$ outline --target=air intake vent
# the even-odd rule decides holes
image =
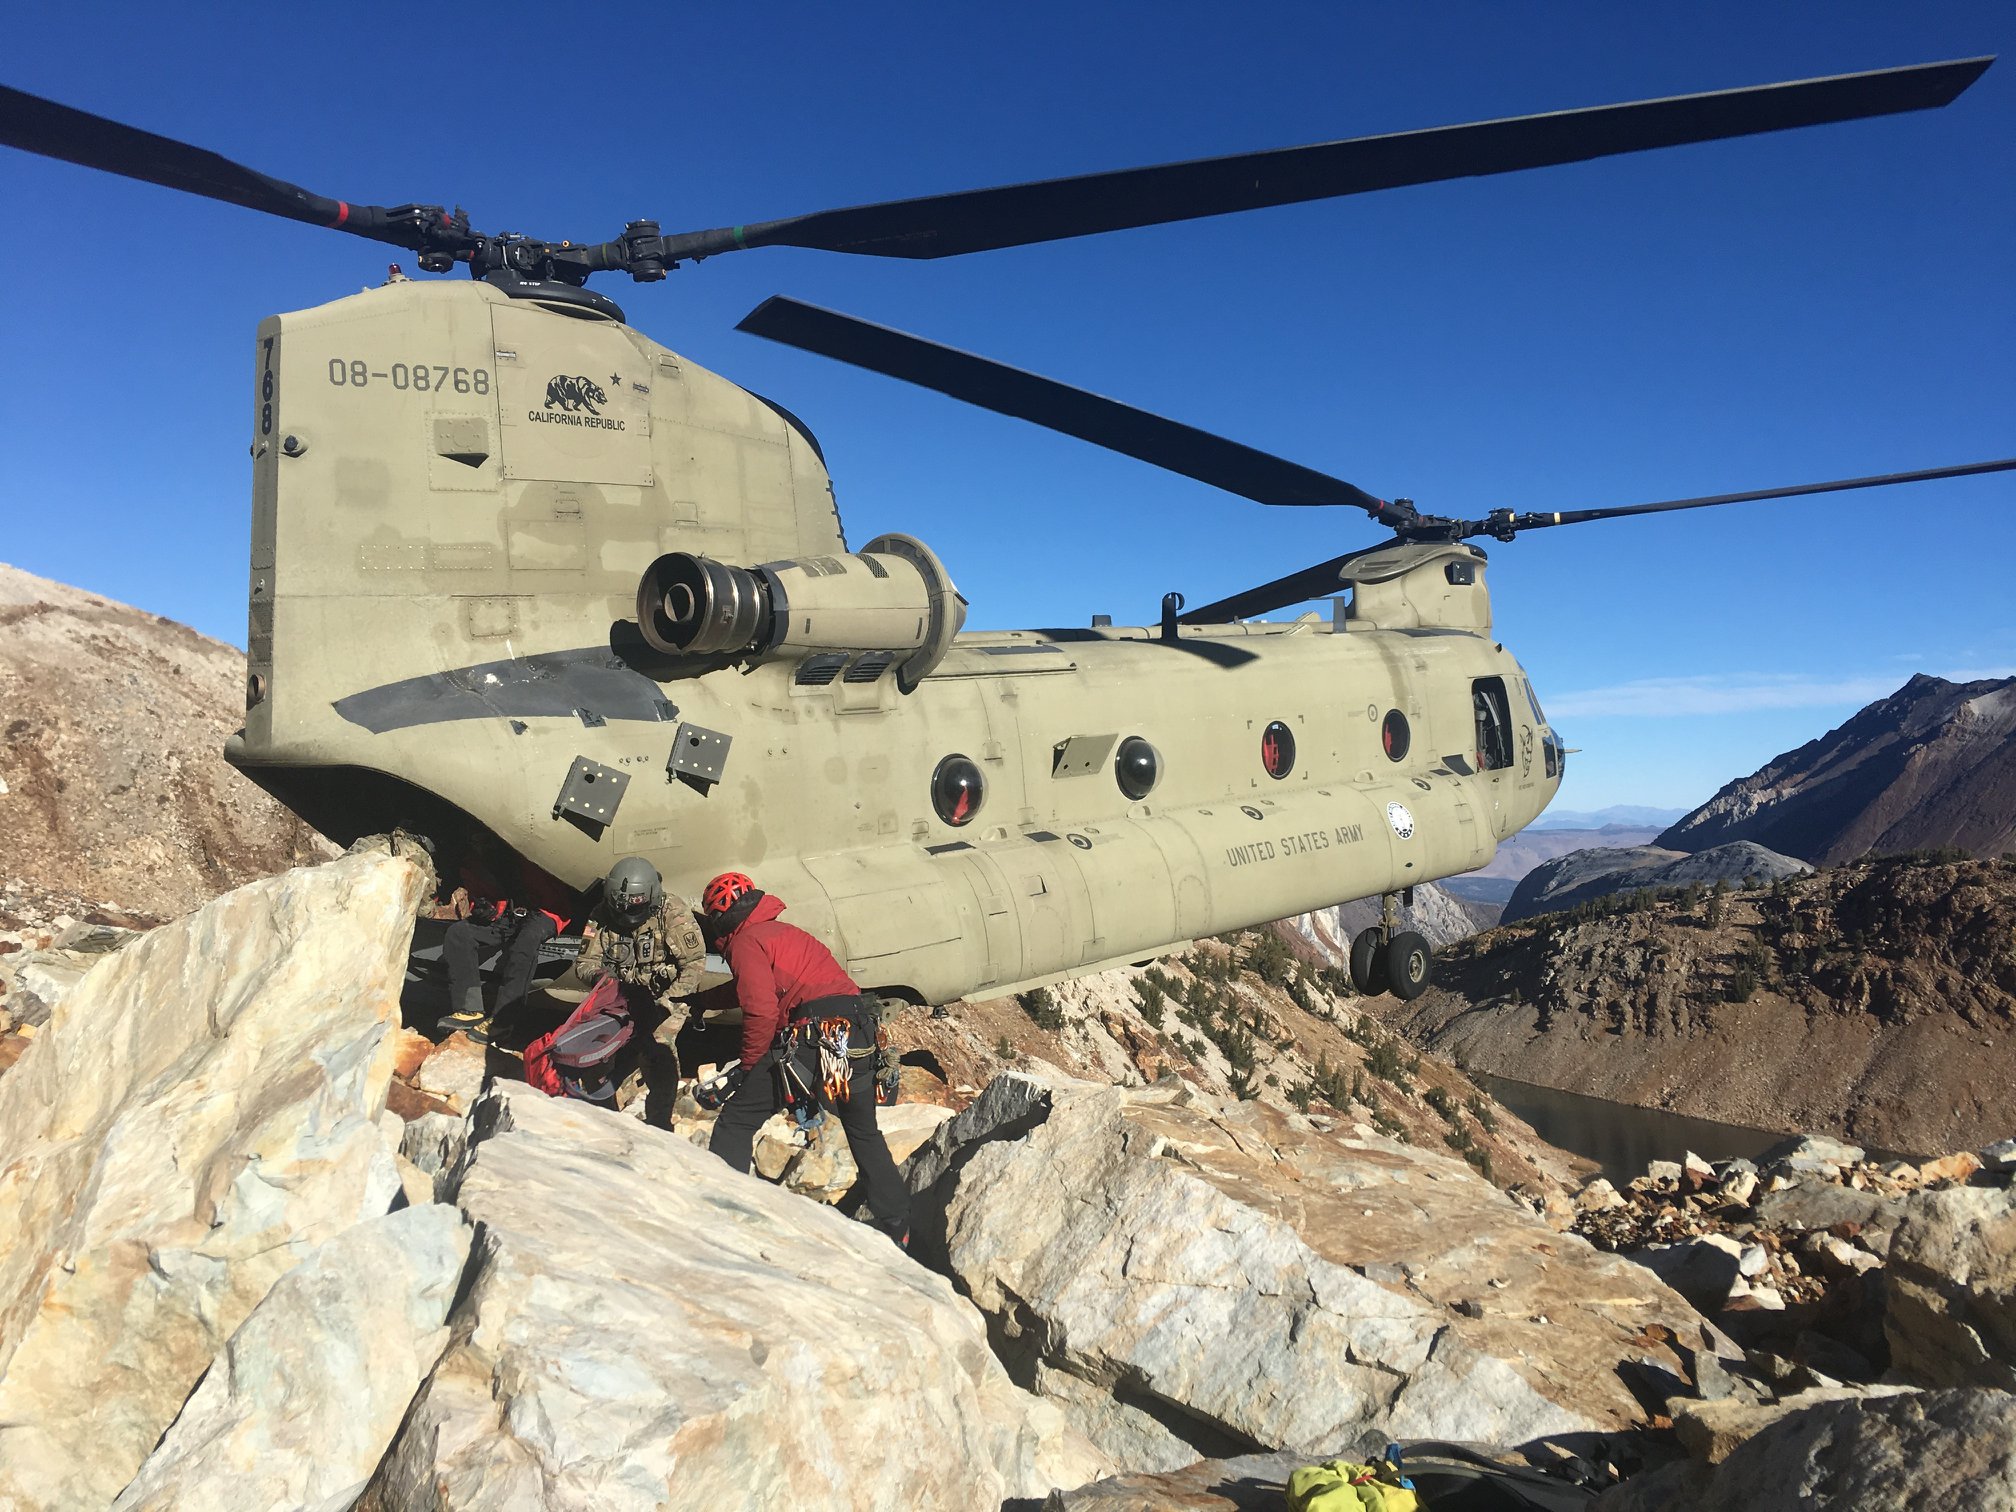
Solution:
[[[871,683],[877,681],[896,658],[897,653],[890,651],[875,651],[863,654],[845,669],[844,681],[848,683]]]
[[[796,684],[802,686],[824,686],[833,682],[840,673],[846,661],[845,654],[827,653],[807,657],[798,666],[794,679]]]

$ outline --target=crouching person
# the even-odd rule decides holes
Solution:
[[[703,893],[702,927],[729,965],[743,1016],[740,1058],[708,1147],[738,1172],[751,1170],[755,1132],[792,1097],[810,1097],[839,1118],[877,1226],[902,1246],[908,1242],[908,1194],[877,1124],[875,1086],[876,1010],[824,945],[806,931],[779,921],[784,903],[762,892],[742,873],[724,873],[711,881]],[[838,1049],[843,1032],[848,1048]]]
[[[619,860],[604,883],[602,898],[591,914],[569,984],[590,988],[588,997],[560,1027],[526,1047],[526,1081],[545,1091],[618,1108],[626,1106],[639,1091],[673,1092],[679,1072],[672,1044],[690,1013],[684,998],[695,990],[704,974],[706,947],[697,922],[685,900],[665,892],[658,869],[640,857]]]

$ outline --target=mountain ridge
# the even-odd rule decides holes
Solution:
[[[10,896],[65,899],[73,915],[107,899],[139,915],[162,919],[187,912],[220,892],[274,871],[334,853],[312,831],[225,763],[221,752],[243,709],[244,653],[163,617],[0,563],[0,863],[0,882]]]
[[[1775,758],[1750,776],[1732,782],[1652,841],[1658,847],[1692,852],[1745,839],[1819,866],[1871,855],[1950,847],[1984,858],[2016,848],[2016,678],[1955,683],[1918,673],[1892,695],[1870,704],[1833,730]]]

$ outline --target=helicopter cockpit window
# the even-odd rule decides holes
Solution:
[[[1523,677],[1522,682],[1536,725],[1546,726],[1547,721],[1538,700],[1529,677]]]
[[[1480,770],[1495,770],[1512,766],[1513,748],[1510,713],[1506,689],[1502,678],[1490,677],[1473,681],[1473,708],[1477,765]]]
[[[1545,775],[1549,778],[1556,778],[1560,773],[1560,761],[1557,737],[1548,725],[1546,717],[1539,703],[1529,675],[1525,675],[1522,668],[1521,683],[1535,723],[1542,733],[1541,741],[1543,754]]]
[[[956,827],[965,825],[974,817],[984,800],[984,780],[978,765],[967,756],[956,754],[945,757],[935,769],[931,782],[931,796],[935,812],[945,824]]]

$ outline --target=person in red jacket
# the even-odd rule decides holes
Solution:
[[[806,931],[780,921],[782,901],[759,890],[746,875],[726,872],[710,881],[702,895],[702,924],[710,940],[729,965],[742,1012],[739,1083],[722,1106],[709,1143],[709,1149],[741,1173],[751,1170],[755,1132],[783,1106],[781,1060],[794,1055],[805,1065],[807,1024],[837,1018],[850,1020],[853,1053],[848,1062],[848,1095],[836,1102],[815,1073],[806,1078],[823,1108],[839,1117],[877,1225],[900,1244],[908,1244],[908,1194],[877,1124],[874,1074],[876,1011],[826,947]]]

